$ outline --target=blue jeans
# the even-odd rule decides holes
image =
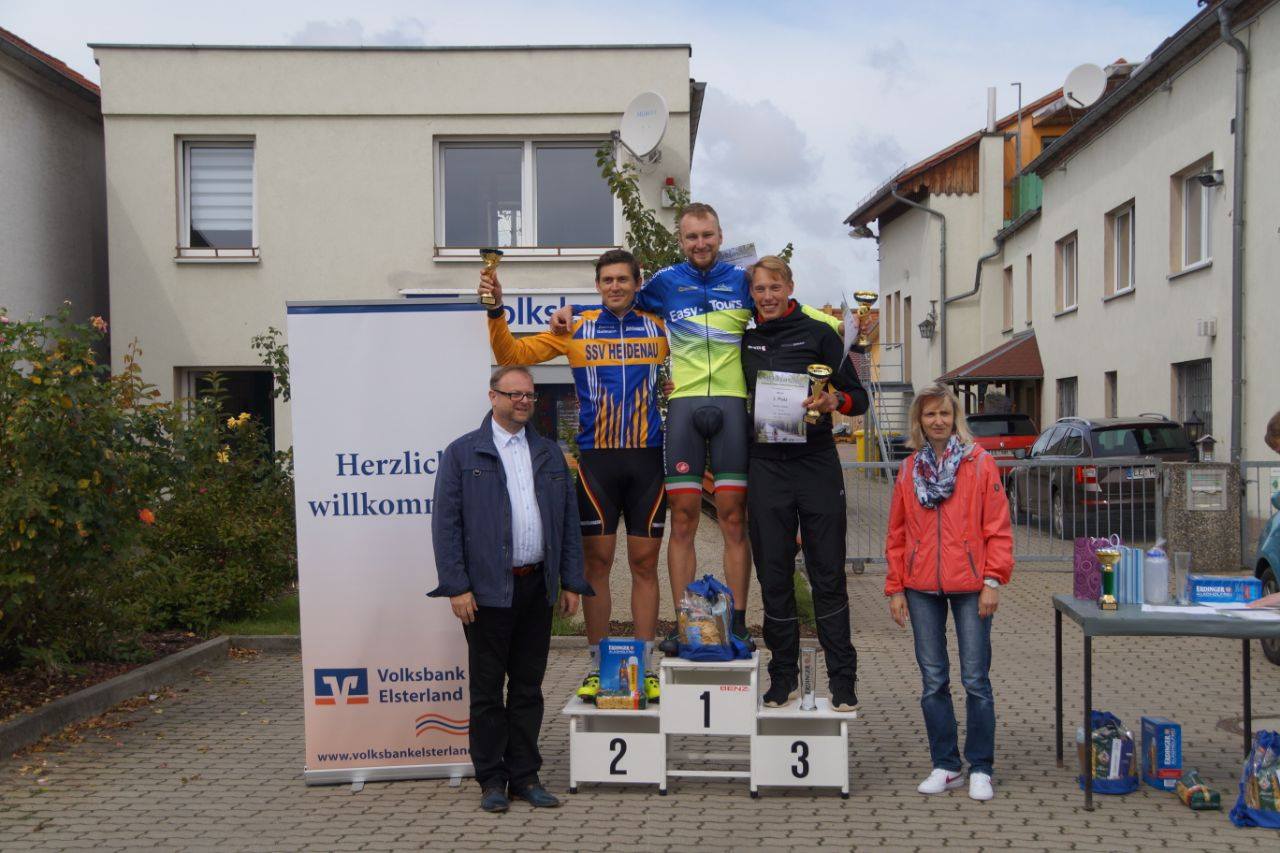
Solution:
[[[959,649],[962,680],[966,693],[966,732],[964,756],[972,772],[991,774],[994,760],[995,708],[989,673],[991,658],[990,634],[993,616],[982,620],[978,615],[978,593],[939,595],[907,589],[905,593],[914,635],[915,654],[922,677],[921,706],[925,722],[933,767],[959,772],[962,765],[958,748],[957,727],[950,687],[946,627],[948,603],[954,617]]]

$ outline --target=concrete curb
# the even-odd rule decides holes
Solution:
[[[230,645],[233,648],[255,650],[267,652],[294,653],[300,652],[300,636],[296,635],[234,635],[229,637]]]
[[[56,732],[69,725],[99,714],[127,698],[172,683],[197,668],[225,659],[230,642],[228,637],[220,636],[128,672],[109,680],[53,701],[42,707],[0,725],[0,755],[6,755],[34,743],[46,735]]]
[[[553,650],[566,649],[584,649],[588,646],[585,635],[572,635],[570,636],[552,636],[550,639],[550,648]]]

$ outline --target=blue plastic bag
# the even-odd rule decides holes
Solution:
[[[1091,710],[1090,730],[1083,748],[1082,761],[1092,761],[1094,748],[1093,734],[1101,730],[1106,730],[1113,739],[1121,742],[1121,753],[1120,764],[1124,775],[1116,778],[1107,778],[1094,775],[1092,786],[1093,793],[1109,795],[1122,795],[1131,793],[1137,789],[1139,781],[1136,771],[1135,746],[1131,733],[1125,730],[1120,719],[1110,712]],[[1083,791],[1085,778],[1081,774],[1078,778],[1078,785]]]
[[[734,602],[732,592],[712,575],[708,574],[686,586],[686,591],[691,596],[703,599],[714,604],[723,600],[724,604],[726,642],[690,644],[686,642],[687,638],[682,633],[677,654],[682,658],[698,661],[722,661],[751,658],[751,648],[744,642],[733,636],[731,631]]]
[[[1228,816],[1236,826],[1280,829],[1280,768],[1280,733],[1273,731],[1260,731],[1255,733],[1252,747],[1244,762],[1238,790],[1238,800]],[[1260,807],[1259,792],[1278,808]]]

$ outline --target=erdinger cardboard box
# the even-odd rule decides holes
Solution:
[[[1188,596],[1193,603],[1208,604],[1247,603],[1262,597],[1262,586],[1259,578],[1239,576],[1218,576],[1191,574],[1188,579]]]
[[[598,659],[600,676],[600,688],[596,698],[597,707],[605,709],[644,709],[647,703],[643,688],[645,676],[645,642],[637,639],[606,638],[600,642]]]
[[[1181,731],[1179,724],[1165,718],[1143,716],[1141,720],[1142,764],[1142,777],[1146,784],[1161,790],[1174,790],[1182,773]]]

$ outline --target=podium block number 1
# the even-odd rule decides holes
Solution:
[[[625,739],[618,737],[611,740],[609,746],[609,751],[616,754],[609,766],[609,775],[622,776],[628,775],[626,769],[620,767],[620,763],[627,751],[627,743]]]
[[[703,728],[708,730],[711,726],[711,702],[710,691],[706,690],[701,693],[699,697],[703,704]]]

